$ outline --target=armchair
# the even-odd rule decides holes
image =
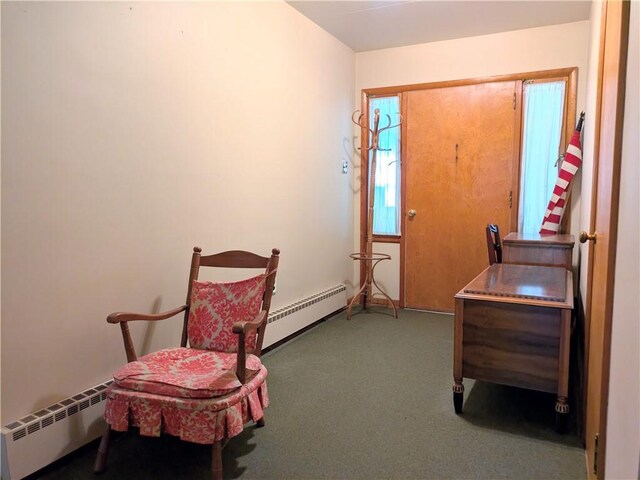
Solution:
[[[216,480],[222,480],[222,443],[242,432],[245,422],[254,421],[259,427],[264,425],[264,410],[269,404],[266,382],[267,371],[260,361],[260,357],[279,259],[279,249],[273,249],[270,258],[243,251],[229,251],[202,257],[200,247],[194,247],[185,305],[159,314],[143,314],[123,312],[112,313],[107,318],[108,323],[120,325],[128,363],[114,373],[114,381],[108,388],[105,409],[106,429],[101,441],[94,468],[96,474],[105,470],[112,431],[127,431],[131,425],[139,427],[141,435],[158,436],[163,433],[179,436],[182,440],[213,445],[212,470]],[[184,312],[181,347],[164,349],[138,358],[129,332],[128,321],[163,321]],[[264,269],[264,273],[242,281],[225,283],[197,281],[200,267]]]

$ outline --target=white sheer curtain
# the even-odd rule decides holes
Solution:
[[[394,235],[400,235],[400,128],[396,127],[382,132],[379,136],[379,147],[390,151],[378,151],[376,158],[375,191],[373,229],[373,234]],[[370,99],[369,106],[369,124],[372,129],[375,109],[380,109],[380,128],[388,125],[388,114],[393,125],[398,124],[400,109],[398,96],[390,97],[375,97]]]
[[[524,121],[518,227],[518,231],[525,233],[537,233],[540,229],[547,205],[558,175],[557,161],[559,156],[559,152],[564,105],[565,81],[524,84]]]

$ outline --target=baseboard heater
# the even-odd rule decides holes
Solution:
[[[104,432],[104,422],[102,418],[106,396],[105,391],[112,380],[109,380],[3,426],[1,430],[1,480],[13,480],[20,479],[37,471],[99,437]],[[267,347],[289,336],[322,318],[344,307],[346,302],[346,285],[337,285],[270,313],[263,347]]]

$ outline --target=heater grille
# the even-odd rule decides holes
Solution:
[[[10,435],[14,442],[37,432],[81,411],[106,399],[106,394],[104,391],[111,382],[109,381],[65,399],[4,426],[2,431]]]
[[[271,312],[268,319],[268,323],[271,323],[309,306],[317,303],[335,295],[346,292],[346,285],[338,285],[294,303],[287,306]]]

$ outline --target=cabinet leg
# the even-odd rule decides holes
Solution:
[[[453,399],[454,409],[456,414],[461,414],[462,410],[464,395],[464,386],[461,379],[459,380],[456,379],[453,388]]]
[[[558,397],[555,408],[556,414],[556,432],[560,434],[566,433],[569,414],[569,408],[566,397]]]

